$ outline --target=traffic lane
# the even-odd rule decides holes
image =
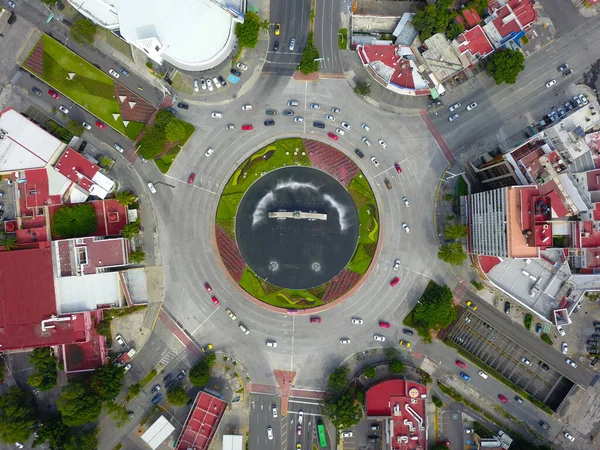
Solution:
[[[281,428],[281,417],[279,413],[279,406],[277,418],[273,417],[272,408],[273,405],[278,405],[278,397],[273,395],[257,394],[252,394],[251,404],[250,425],[250,434],[251,438],[250,447],[251,450],[271,449],[277,449],[281,448],[282,437]],[[271,427],[273,432],[273,439],[268,439],[268,427]]]
[[[587,368],[580,366],[576,369],[566,364],[565,359],[567,358],[561,352],[548,345],[540,345],[539,338],[521,326],[515,325],[514,321],[509,319],[506,314],[502,314],[495,308],[489,305],[482,299],[469,291],[463,299],[461,303],[466,306],[466,300],[471,300],[477,307],[477,311],[471,311],[472,314],[478,316],[515,341],[522,346],[530,349],[535,348],[535,355],[575,382],[586,388],[594,377],[595,373]]]
[[[576,28],[589,19],[582,16],[571,2],[565,2],[561,0],[544,0],[543,3],[544,12],[552,21],[556,31],[555,38],[559,38],[567,32]],[[577,2],[581,5],[583,2]]]
[[[450,448],[458,450],[459,449],[463,449],[463,433],[462,414],[451,405],[444,407],[441,416],[440,426],[443,438],[444,439],[450,442]]]
[[[323,60],[320,65],[320,71],[330,73],[339,73],[343,71],[337,43],[340,24],[340,0],[317,0],[316,8],[315,29],[315,43]]]

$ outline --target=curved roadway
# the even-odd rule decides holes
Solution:
[[[436,257],[437,243],[432,220],[432,208],[439,177],[446,166],[446,161],[419,117],[405,118],[379,111],[355,96],[345,80],[325,80],[315,83],[298,82],[288,78],[262,76],[249,94],[229,104],[211,107],[193,105],[181,116],[197,126],[197,131],[163,180],[153,180],[158,192],[150,196],[157,216],[165,278],[165,308],[178,319],[199,344],[212,343],[216,350],[224,350],[243,361],[253,382],[275,385],[273,369],[297,371],[295,386],[301,388],[322,388],[328,372],[349,356],[369,348],[396,345],[401,336],[401,321],[439,265]],[[275,139],[290,136],[302,136],[324,141],[337,147],[356,160],[371,182],[379,205],[381,218],[380,257],[373,262],[372,271],[357,292],[339,305],[319,314],[323,321],[319,324],[310,324],[308,315],[290,315],[269,311],[248,301],[239,287],[221,270],[213,239],[213,224],[220,191],[239,163],[252,153]],[[343,111],[336,118],[336,126],[344,119],[352,125],[352,130],[335,142],[328,138],[326,133],[335,129],[324,117],[334,105]],[[299,124],[281,114],[289,99],[297,99],[301,104],[294,110],[306,120]],[[278,109],[274,127],[264,127],[265,108]],[[204,282],[209,282],[221,303],[215,308],[204,288]],[[311,126],[314,119],[325,121],[327,129],[317,130]],[[376,322],[380,319],[392,322],[392,329],[381,329]],[[234,323],[224,312],[230,307],[239,318]],[[373,341],[374,332],[386,335],[386,343]],[[396,274],[391,268],[395,257],[403,264]],[[350,317],[362,317],[364,325],[350,325]],[[188,186],[187,181],[190,172],[196,173],[195,186]],[[373,147],[368,148],[360,141],[363,134],[369,137]],[[402,280],[396,287],[390,287],[389,282],[397,274]],[[383,183],[385,176],[391,180],[394,189],[388,191]],[[241,124],[253,123],[254,131],[241,131]],[[237,326],[241,321],[251,332],[245,336]],[[223,112],[224,119],[210,118],[211,111]],[[400,225],[405,221],[410,225],[411,233],[406,235]],[[360,161],[353,152],[358,147],[366,154]],[[264,345],[267,339],[277,340],[276,349]],[[322,110],[312,110],[307,107],[312,102],[320,103]],[[389,145],[386,151],[376,143],[382,137]],[[351,338],[351,345],[339,345],[340,337]],[[393,167],[394,161],[401,164],[403,172],[398,175]],[[377,169],[369,160],[373,154],[381,163]],[[241,104],[253,104],[252,111],[242,112]],[[401,200],[406,195],[412,205],[407,209]],[[366,132],[359,127],[363,121],[369,124],[370,131]],[[224,129],[229,122],[236,125],[234,132]],[[204,154],[209,145],[216,150],[208,157]]]

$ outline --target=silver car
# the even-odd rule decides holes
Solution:
[[[371,157],[371,161],[375,167],[378,167],[379,166],[379,162],[378,161],[375,157]]]
[[[459,114],[455,114],[451,115],[448,119],[449,121],[453,121],[456,120],[459,116]]]

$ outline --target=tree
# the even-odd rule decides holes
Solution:
[[[525,69],[524,61],[525,57],[520,51],[508,49],[501,49],[492,54],[488,59],[487,72],[495,81],[498,86],[504,82],[508,84],[515,84],[518,74]]]
[[[169,122],[165,128],[165,138],[167,142],[178,142],[184,139],[186,134],[185,128],[182,122],[178,120]]]
[[[462,244],[459,242],[453,242],[455,243],[445,244],[441,245],[438,251],[438,258],[452,265],[461,265],[467,257],[466,253],[463,250]]]
[[[98,323],[96,327],[96,332],[101,335],[107,337],[111,336],[111,321],[108,319],[104,319]]]
[[[247,12],[244,16],[244,23],[236,23],[235,32],[240,47],[255,48],[258,41],[258,36],[261,25],[260,17],[255,12]]]
[[[158,155],[164,151],[165,139],[162,130],[154,126],[148,125],[145,129],[144,134],[139,143],[139,155],[146,159],[155,159]]]
[[[130,419],[130,414],[126,408],[113,402],[107,402],[105,405],[108,413],[110,417],[114,420],[118,428],[120,428],[126,424]]]
[[[371,379],[375,378],[376,376],[376,371],[375,367],[371,366],[367,366],[363,371],[363,374],[366,378]]]
[[[412,318],[420,336],[422,336],[426,342],[431,340],[430,333],[431,329],[437,330],[448,326],[456,318],[456,311],[453,304],[453,295],[451,290],[446,286],[440,286],[431,281],[412,312]]]
[[[115,399],[121,391],[121,381],[125,373],[124,368],[114,364],[110,364],[101,367],[93,372],[89,380],[89,388],[102,400],[110,401]]]
[[[73,381],[66,385],[62,390],[57,402],[57,408],[62,414],[62,419],[64,424],[71,427],[75,427],[83,425],[88,422],[93,422],[97,420],[101,412],[102,404],[97,395],[87,389],[83,382],[77,381]]]
[[[364,97],[370,95],[371,90],[370,88],[370,84],[364,81],[357,81],[354,89],[354,93],[356,94]]]
[[[97,450],[98,445],[98,441],[96,436],[98,432],[95,428],[87,431],[74,433],[74,434],[70,436],[69,441],[65,443],[63,449],[66,450]]]
[[[91,21],[87,19],[80,19],[75,21],[70,28],[70,34],[73,39],[79,43],[83,45],[88,44],[93,44],[95,35],[97,30],[96,25]]]
[[[468,234],[466,225],[460,224],[450,225],[446,226],[445,232],[445,236],[447,239],[451,239],[455,240],[465,238]]]
[[[441,408],[442,408],[444,404],[442,400],[438,397],[434,395],[432,397],[432,401],[436,407]]]
[[[33,432],[35,424],[35,412],[27,392],[17,387],[10,387],[7,393],[0,396],[0,440],[6,443],[13,444],[19,441],[27,441]]]
[[[53,6],[59,1],[57,0],[41,0],[41,2],[49,6]]]
[[[63,450],[63,444],[69,440],[71,431],[63,422],[60,414],[55,414],[44,420],[44,426],[39,428],[37,437],[35,437],[32,446],[34,448],[47,442],[49,444],[50,450]]]
[[[360,422],[362,415],[362,406],[352,394],[350,390],[339,396],[330,395],[326,396],[323,403],[322,412],[325,417],[329,418],[337,429],[346,429]]]
[[[2,233],[2,240],[1,244],[4,248],[4,249],[8,251],[16,249],[18,247],[18,243],[15,235],[10,235],[10,236],[4,233]]]
[[[210,379],[211,369],[214,364],[216,360],[216,355],[213,353],[208,353],[203,359],[193,366],[189,373],[189,379],[192,384],[196,386],[203,386],[207,384],[209,379]]]
[[[395,373],[395,374],[403,372],[405,368],[405,364],[401,361],[396,359],[389,362],[389,369],[391,373]]]
[[[439,444],[435,444],[431,449],[432,450],[447,450],[448,448],[445,443],[437,443]]]
[[[385,349],[385,355],[388,360],[392,360],[397,358],[398,354],[398,353],[396,349],[392,347],[389,347]]]
[[[83,134],[85,129],[81,123],[73,120],[71,120],[66,124],[66,128],[72,135],[76,136],[80,136]]]
[[[95,211],[93,206],[89,204],[79,204],[71,206],[63,206],[55,212],[52,218],[52,233],[58,237],[63,238],[71,238],[91,235],[95,233],[97,226],[97,220]]]
[[[141,390],[141,386],[139,383],[135,383],[135,384],[130,385],[128,389],[128,392],[134,397],[140,394]]]
[[[141,250],[138,250],[131,252],[129,256],[129,261],[132,263],[138,264],[142,263],[145,259],[145,252]]]
[[[328,383],[328,391],[333,392],[342,390],[346,388],[348,384],[348,379],[349,369],[345,366],[340,366],[333,371],[329,376]]]
[[[121,232],[124,238],[129,239],[133,238],[133,237],[138,235],[140,232],[140,221],[138,218],[136,221],[126,224]]]
[[[320,61],[317,60],[320,58],[319,52],[314,43],[314,39],[313,32],[309,32],[307,44],[303,50],[302,57],[298,69],[305,75],[319,71]]]
[[[167,399],[170,404],[174,406],[182,406],[186,404],[190,398],[182,387],[178,385],[171,387],[167,392]]]
[[[436,3],[427,5],[422,10],[417,12],[413,18],[413,25],[419,33],[422,42],[437,33],[444,33],[450,24],[457,15],[457,13],[450,10],[450,8],[453,4],[453,0],[438,0]]]
[[[51,348],[47,347],[33,349],[29,357],[29,362],[35,369],[28,379],[28,384],[39,389],[41,391],[46,391],[52,389],[57,383],[57,358],[52,355]]]
[[[106,170],[110,170],[111,167],[114,162],[114,160],[107,156],[103,156],[100,160],[100,166]]]
[[[465,27],[460,23],[455,21],[452,21],[448,26],[445,32],[446,37],[450,40],[454,40],[455,39],[461,34],[465,31]]]
[[[117,193],[115,197],[117,201],[120,205],[126,206],[130,206],[131,205],[137,201],[137,197],[130,191],[122,191]]]

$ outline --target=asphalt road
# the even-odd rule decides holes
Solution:
[[[314,35],[315,43],[323,60],[320,64],[320,73],[342,73],[343,71],[338,48],[338,35],[340,27],[340,15],[341,9],[340,0],[316,0]]]
[[[291,76],[295,71],[300,61],[303,48],[306,44],[308,38],[310,11],[310,0],[283,0],[271,2],[270,11],[270,20],[273,25],[269,28],[270,36],[269,49],[263,71],[267,73],[274,73],[281,76]],[[274,23],[280,23],[281,28],[279,37],[274,34],[275,28]],[[273,51],[273,46],[276,40],[280,43],[278,52]],[[290,40],[295,38],[295,45],[293,50],[289,50]]]
[[[259,394],[252,394],[250,404],[250,450],[262,450],[279,449],[284,448],[282,445],[282,419],[279,406],[279,398],[273,395]],[[273,439],[268,439],[267,428],[271,427],[273,431]],[[277,417],[273,417],[272,408],[274,404],[277,408]]]
[[[288,406],[288,413],[283,423],[283,427],[286,428],[287,440],[287,446],[282,445],[282,449],[292,450],[296,450],[296,444],[300,443],[303,449],[312,449],[314,444],[323,450],[330,448],[329,446],[325,448],[320,447],[317,429],[317,425],[322,423],[321,410],[319,403],[315,400],[311,400],[295,398],[290,398]],[[301,410],[303,414],[303,418],[300,430],[300,434],[298,434],[298,424],[299,426],[298,414]],[[331,440],[329,436],[326,442],[330,443]]]
[[[518,77],[517,82],[514,86],[501,85],[497,86],[489,76],[481,75],[454,89],[443,97],[444,106],[437,111],[438,115],[430,113],[436,128],[440,131],[459,162],[476,159],[485,152],[496,149],[499,143],[514,135],[529,125],[538,122],[544,114],[564,103],[574,95],[588,91],[588,87],[575,85],[581,82],[583,72],[588,70],[591,63],[600,57],[600,48],[596,44],[600,38],[600,30],[595,20],[589,20],[567,32],[552,44],[527,58],[525,62],[526,68]],[[447,121],[450,114],[448,107],[459,101],[463,106],[458,110],[459,118],[452,122]],[[566,62],[573,68],[573,74],[565,78],[557,71],[557,67]],[[465,107],[475,101],[478,105],[474,111],[467,112]],[[551,79],[557,79],[557,84],[551,88],[546,88],[545,83]]]

